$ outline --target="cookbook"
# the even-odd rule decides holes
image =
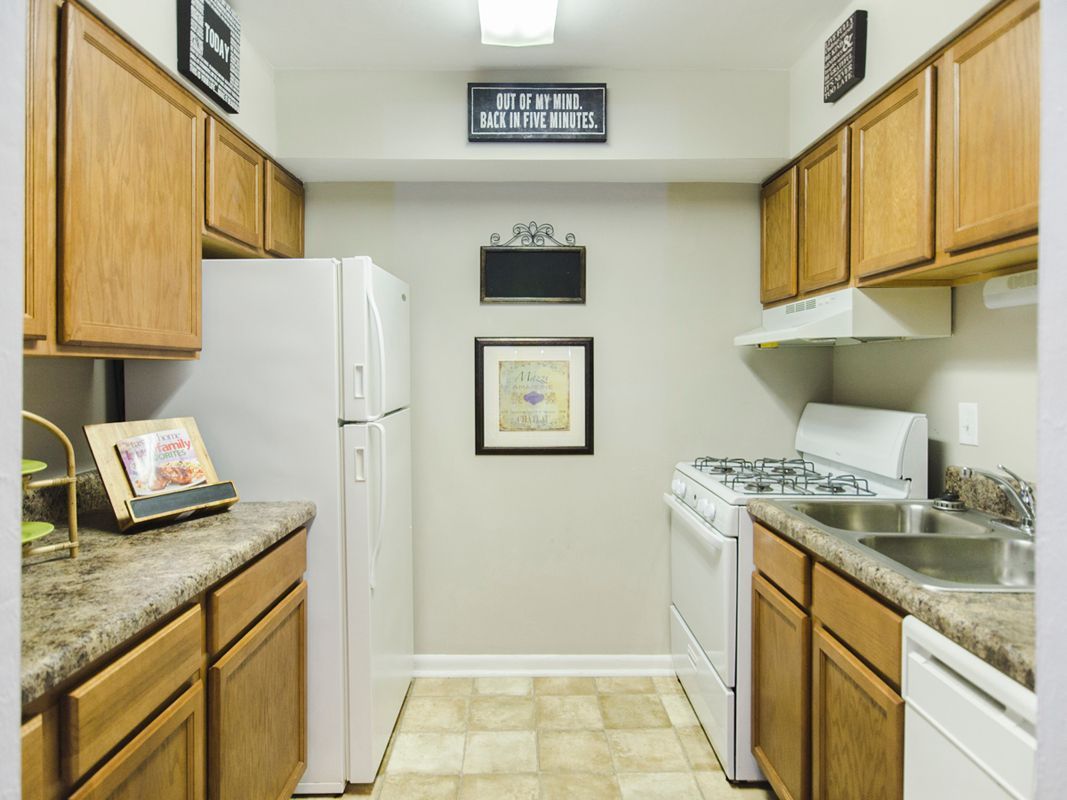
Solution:
[[[173,428],[119,440],[116,445],[132,488],[137,496],[151,495],[183,489],[206,481],[205,472],[197,456],[188,432],[183,428]]]

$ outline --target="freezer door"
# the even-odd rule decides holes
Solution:
[[[343,419],[350,421],[374,420],[410,404],[410,289],[404,282],[377,266],[367,257],[344,258],[341,270],[343,361]]]
[[[346,550],[350,744],[348,781],[356,783],[373,782],[409,686],[413,667],[413,620],[410,411],[405,408],[372,422],[344,425]]]

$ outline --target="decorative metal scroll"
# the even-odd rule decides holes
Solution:
[[[577,243],[574,233],[567,233],[562,243],[554,237],[554,227],[550,224],[538,224],[534,221],[527,223],[516,223],[512,229],[513,237],[501,245],[501,234],[493,233],[490,238],[490,246],[497,247],[520,247],[573,246]]]

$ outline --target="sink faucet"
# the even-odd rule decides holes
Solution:
[[[1036,514],[1036,500],[1034,486],[1000,463],[996,468],[1015,480],[1019,485],[1018,489],[1004,477],[995,473],[971,467],[964,467],[961,472],[961,477],[967,479],[975,475],[980,475],[996,483],[1005,493],[1018,514],[1020,519],[1019,527],[1032,538],[1035,534]]]

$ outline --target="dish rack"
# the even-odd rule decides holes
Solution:
[[[67,474],[61,477],[32,480],[32,476],[46,468],[44,461],[22,460],[23,491],[61,486],[67,486],[68,526],[68,541],[44,545],[32,544],[55,530],[55,525],[47,522],[22,521],[22,557],[26,557],[63,551],[67,551],[71,558],[76,557],[79,550],[77,512],[77,477],[74,451],[71,441],[58,427],[48,420],[24,409],[22,413],[23,418],[44,428],[61,442],[66,452]]]

